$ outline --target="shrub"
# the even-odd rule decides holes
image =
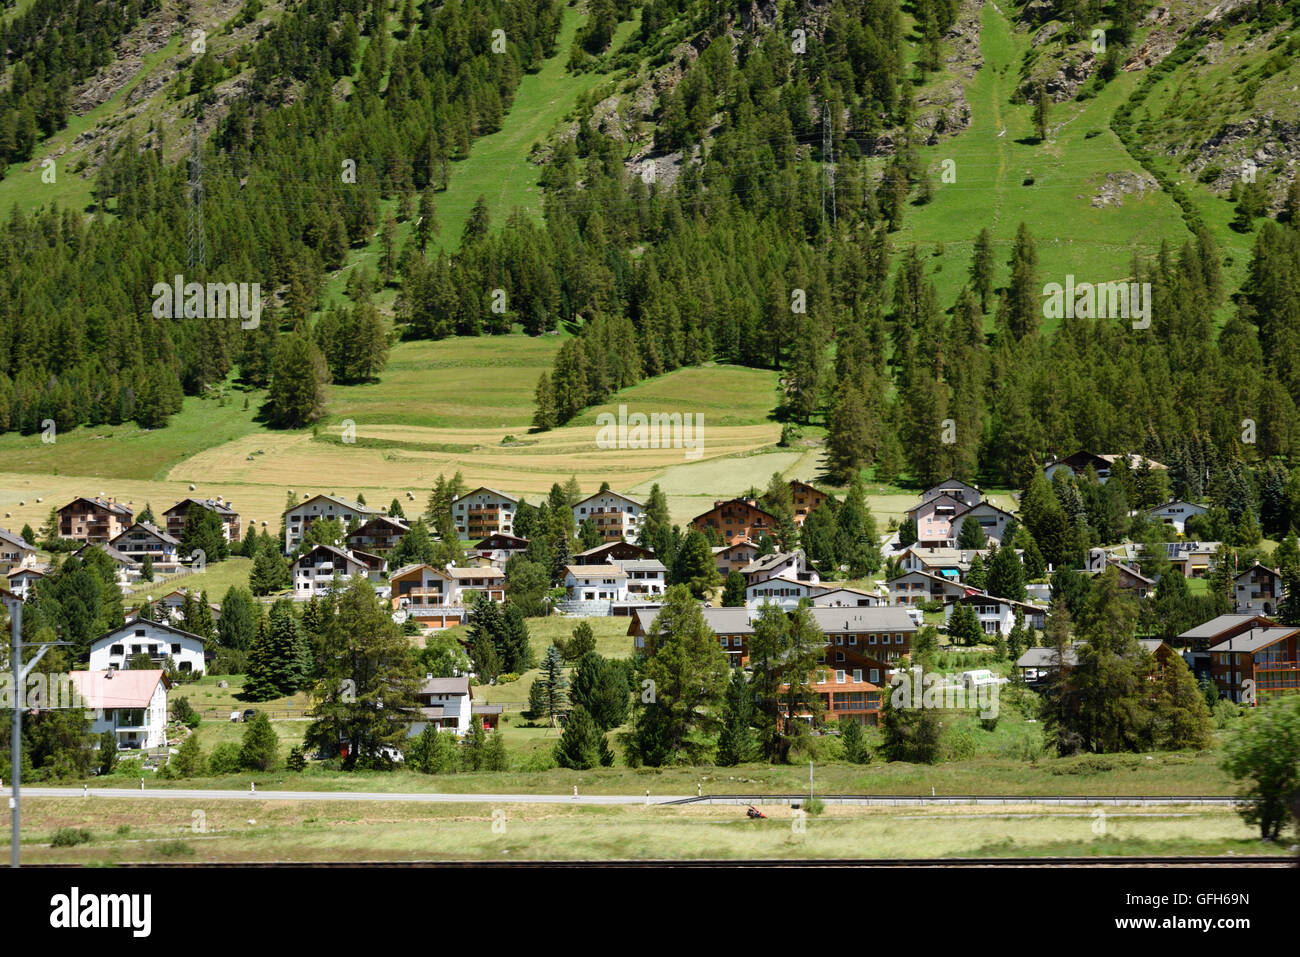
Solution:
[[[62,827],[55,831],[51,839],[51,846],[56,847],[70,847],[89,842],[93,840],[93,835],[89,830],[70,827]]]
[[[803,803],[803,808],[810,817],[815,817],[821,814],[825,809],[825,803],[820,799],[813,797]]]
[[[170,840],[160,843],[156,848],[156,852],[159,856],[166,857],[171,857],[193,855],[194,851],[193,847],[184,841],[178,840]]]
[[[302,748],[294,745],[291,749],[286,760],[286,766],[290,771],[301,772],[306,769],[307,760]]]
[[[211,773],[217,775],[237,772],[240,768],[240,744],[233,742],[224,742],[216,746],[209,756],[209,769]]]

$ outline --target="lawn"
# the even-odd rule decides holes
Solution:
[[[1285,846],[1262,844],[1236,813],[1227,809],[1180,806],[1153,808],[1047,808],[1032,806],[913,808],[872,808],[830,805],[817,816],[800,816],[788,806],[766,805],[767,820],[748,820],[742,807],[727,805],[597,807],[537,804],[431,804],[188,800],[165,803],[136,799],[28,798],[24,803],[24,861],[30,863],[110,864],[140,861],[397,860],[697,859],[718,858],[929,858],[989,856],[1077,856],[1289,853]],[[73,848],[51,848],[50,835],[60,827],[87,828],[93,840]]]

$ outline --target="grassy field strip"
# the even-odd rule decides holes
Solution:
[[[27,862],[106,863],[172,858],[195,861],[493,859],[554,859],[861,858],[992,856],[1287,853],[1286,847],[1262,847],[1238,815],[1226,810],[1201,811],[1176,817],[1164,811],[1107,816],[1099,834],[1094,821],[1077,814],[1026,808],[1022,815],[952,813],[940,808],[925,814],[900,814],[886,809],[829,807],[819,815],[799,818],[787,807],[767,807],[768,820],[748,820],[742,807],[584,807],[534,803],[501,807],[462,804],[418,805],[378,802],[361,807],[326,801],[301,805],[261,801],[205,802],[198,817],[191,802],[161,810],[156,803],[126,798],[105,804],[69,798],[35,798],[26,803],[24,857]],[[49,835],[59,827],[87,828],[93,840],[73,848],[49,847]]]

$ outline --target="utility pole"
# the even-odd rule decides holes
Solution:
[[[11,795],[9,801],[11,816],[11,867],[16,868],[20,866],[20,811],[22,714],[25,706],[24,693],[26,678],[51,646],[72,644],[64,641],[41,643],[35,657],[24,667],[22,660],[23,645],[22,634],[22,599],[7,590],[0,589],[0,596],[9,611],[11,630],[11,646],[10,650],[13,685],[11,736]]]
[[[196,113],[195,121],[191,134],[191,148],[189,162],[189,173],[188,266],[191,272],[206,265],[206,244],[203,214],[203,182],[201,124],[201,116]]]

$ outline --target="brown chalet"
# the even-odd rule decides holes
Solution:
[[[1300,628],[1281,625],[1252,628],[1210,647],[1211,675],[1221,696],[1239,703],[1257,704],[1274,695],[1300,691],[1300,654],[1297,646],[1300,639]]]
[[[801,527],[810,513],[825,502],[827,495],[810,485],[797,479],[792,479],[789,483],[792,495],[794,519],[795,524]]]
[[[400,520],[386,515],[377,515],[370,518],[346,536],[348,547],[354,550],[360,549],[373,554],[385,555],[395,547],[400,539],[409,531],[409,526]]]
[[[187,498],[178,502],[163,513],[166,533],[178,539],[182,538],[188,518],[189,509],[195,505],[216,513],[222,522],[223,536],[227,542],[236,543],[241,540],[241,529],[240,516],[233,508],[231,503],[219,497],[215,499],[203,499]]]
[[[60,538],[95,544],[106,544],[126,530],[132,524],[133,511],[130,507],[116,502],[111,498],[93,498],[79,497],[58,510]]]
[[[701,531],[712,529],[718,541],[725,544],[734,544],[747,540],[757,541],[762,535],[774,533],[777,523],[776,518],[758,506],[753,499],[737,498],[730,500],[716,502],[713,508],[694,518],[690,524],[690,528]]]

